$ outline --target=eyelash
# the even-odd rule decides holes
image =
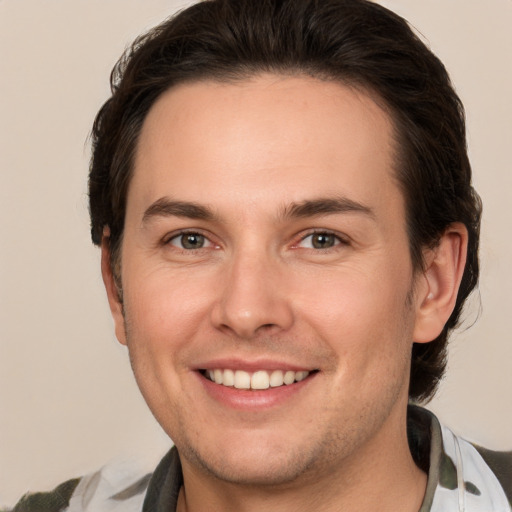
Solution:
[[[188,253],[192,253],[200,250],[218,246],[213,242],[210,239],[207,235],[198,230],[184,230],[166,237],[162,240],[162,245],[173,245],[177,250]],[[297,243],[293,244],[293,248],[299,248],[298,246],[310,237],[314,237],[316,235],[323,235],[327,237],[334,237],[334,245],[326,248],[312,247],[305,248],[316,252],[329,252],[336,249],[339,246],[345,246],[349,245],[349,240],[342,236],[331,231],[323,229],[317,229],[307,233],[301,237]],[[176,247],[171,242],[187,235],[195,235],[204,238],[209,247],[200,247],[196,249],[189,249],[182,247]]]
[[[187,249],[183,247],[178,247],[173,245],[172,241],[176,240],[188,235],[195,235],[201,237],[211,246],[215,247],[217,245],[210,240],[210,238],[199,230],[183,230],[165,237],[162,241],[162,245],[172,245],[177,250],[188,253],[192,253],[208,247],[200,247],[196,249]]]
[[[326,248],[307,248],[307,249],[320,252],[329,252],[336,249],[340,246],[346,246],[350,243],[347,238],[335,233],[335,232],[323,229],[318,229],[311,231],[301,237],[298,243],[293,245],[296,247],[307,239],[316,235],[324,235],[328,237],[332,237],[336,240],[333,246]]]

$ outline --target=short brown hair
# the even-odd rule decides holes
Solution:
[[[440,60],[417,37],[404,19],[381,6],[366,0],[205,0],[186,9],[137,39],[116,64],[111,76],[112,95],[97,114],[92,133],[93,149],[90,168],[89,189],[92,239],[95,244],[101,243],[104,227],[108,225],[114,273],[119,278],[119,252],[123,232],[127,192],[133,169],[134,155],[142,125],[149,110],[162,93],[179,83],[209,79],[225,82],[243,79],[259,73],[302,74],[336,81],[366,90],[388,111],[394,123],[397,146],[396,174],[406,202],[406,218],[412,262],[416,270],[423,268],[422,248],[434,246],[451,222],[463,222],[469,233],[468,258],[454,310],[440,336],[430,343],[413,345],[409,397],[417,402],[432,397],[445,370],[448,333],[457,326],[464,302],[477,283],[479,271],[478,250],[481,208],[480,199],[471,185],[471,169],[467,154],[463,107]]]

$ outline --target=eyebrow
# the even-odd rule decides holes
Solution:
[[[335,197],[333,198],[320,198],[295,202],[285,206],[282,210],[280,216],[283,219],[303,218],[341,213],[361,213],[367,215],[372,218],[375,218],[373,210],[369,207],[363,204],[345,197]],[[144,212],[142,222],[144,224],[156,217],[168,217],[172,216],[192,219],[209,221],[216,220],[217,216],[210,207],[193,202],[172,200],[167,197],[162,197],[150,205]]]
[[[181,217],[199,220],[205,220],[209,221],[213,220],[217,217],[209,207],[192,202],[182,201],[176,201],[166,197],[162,197],[150,205],[145,211],[143,215],[142,222],[144,224],[156,217],[168,217],[172,216]]]
[[[302,201],[297,203],[292,203],[283,208],[281,216],[284,218],[303,218],[341,213],[361,213],[375,219],[374,211],[368,206],[361,203],[345,197],[328,197]]]

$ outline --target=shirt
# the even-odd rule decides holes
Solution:
[[[425,497],[419,512],[512,512],[512,452],[496,452],[479,447],[457,436],[449,429],[441,425],[436,417],[424,408],[408,406],[408,437],[412,455],[416,462],[428,475]],[[178,496],[183,480],[178,450],[174,446],[161,461],[153,473],[143,475],[135,474],[130,467],[115,464],[106,466],[99,471],[84,477],[66,481],[51,492],[26,494],[14,508],[13,512],[172,512],[176,510]]]

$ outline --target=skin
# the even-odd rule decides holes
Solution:
[[[409,452],[406,435],[406,409],[412,341],[427,342],[435,338],[452,310],[464,262],[466,235],[463,226],[453,225],[443,236],[437,250],[426,253],[427,271],[413,272],[405,227],[404,201],[394,177],[393,130],[389,117],[369,96],[339,84],[302,77],[263,75],[232,84],[205,82],[182,85],[167,92],[154,104],[143,125],[135,160],[134,175],[129,188],[122,251],[123,305],[119,301],[111,273],[106,232],[103,247],[103,273],[119,341],[127,345],[137,382],[154,415],[179,449],[185,481],[178,510],[316,510],[419,510],[427,477],[416,467]],[[315,370],[301,385],[267,392],[212,392],[214,385],[197,370],[218,367],[264,369],[271,367]],[[199,241],[195,250],[182,246],[189,241]],[[183,230],[199,234],[200,238],[183,237]]]

